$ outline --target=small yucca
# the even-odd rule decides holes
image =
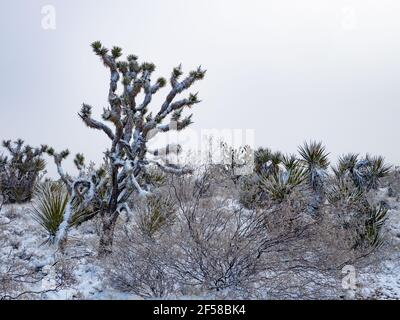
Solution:
[[[350,205],[359,203],[362,199],[363,195],[362,191],[357,188],[350,182],[346,179],[342,178],[338,178],[336,177],[334,182],[328,186],[326,194],[327,199],[330,204],[335,204],[339,202]]]
[[[291,154],[292,155],[283,155],[282,158],[282,163],[286,170],[291,170],[298,166],[299,165],[299,161],[295,155]]]
[[[63,185],[58,182],[46,181],[35,188],[35,198],[32,211],[33,217],[48,233],[48,241],[53,243],[59,227],[63,220],[65,210],[67,206],[69,199],[67,191]],[[70,227],[77,224],[85,213],[80,211],[75,211],[72,216]]]
[[[269,195],[272,200],[276,201],[281,202],[292,192],[294,188],[298,186],[305,181],[306,177],[304,169],[297,166],[287,171],[280,171],[268,176],[264,176],[260,177],[261,186]]]
[[[350,153],[347,154],[339,157],[338,165],[337,166],[337,170],[338,174],[342,175],[343,174],[347,171],[348,171],[352,172],[355,166],[358,161],[358,154]]]
[[[175,205],[174,201],[168,196],[159,194],[160,195],[154,195],[147,197],[141,205],[137,207],[138,215],[138,225],[141,230],[147,235],[151,237],[163,227],[173,222],[174,221]]]
[[[301,157],[301,162],[305,168],[307,173],[309,182],[312,188],[316,190],[320,188],[322,183],[322,180],[326,174],[326,170],[329,165],[328,155],[329,156],[321,142],[312,141],[309,143],[305,142],[303,146],[300,146],[298,150]]]
[[[369,164],[369,178],[368,187],[374,189],[378,188],[380,179],[386,176],[390,173],[391,166],[386,164],[385,165],[384,159],[382,156],[378,156],[372,157],[367,155],[366,159],[368,160]]]
[[[361,190],[367,191],[371,189],[376,189],[379,185],[380,179],[388,175],[391,167],[384,162],[384,158],[380,156],[373,157],[368,155],[364,158],[359,159],[359,156],[356,154],[347,154],[347,155],[340,157],[337,167],[333,169],[334,173],[338,178],[342,178],[347,175],[351,177],[355,186]]]
[[[255,170],[257,174],[264,174],[262,175],[278,173],[279,169],[279,165],[281,164],[283,158],[282,153],[278,151],[274,152],[267,148],[260,148],[255,151],[254,158],[255,166]]]
[[[360,236],[360,240],[364,242],[369,246],[375,248],[381,246],[383,243],[383,239],[382,235],[381,230],[387,218],[388,209],[380,205],[370,205],[364,210],[367,217],[365,224],[365,229],[364,233]]]

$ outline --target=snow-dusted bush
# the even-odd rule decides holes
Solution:
[[[239,199],[238,197],[239,202],[244,208],[249,209],[254,209],[262,203],[261,199],[263,195],[263,193],[259,183],[259,177],[255,175],[249,175],[242,178],[239,183]]]
[[[3,147],[8,151],[9,156],[0,155],[0,189],[4,203],[23,203],[31,200],[34,187],[41,173],[45,168],[45,162],[41,155],[45,152],[47,148],[45,145],[38,148],[33,148],[28,145],[24,145],[24,141],[18,140],[13,143],[9,140],[7,141],[3,141]]]
[[[349,154],[339,158],[337,166],[333,167],[333,174],[329,179],[329,183],[325,191],[329,205],[336,209],[337,214],[341,219],[343,227],[352,231],[353,238],[352,245],[356,248],[362,250],[372,250],[380,246],[383,240],[382,228],[388,209],[378,204],[373,203],[373,192],[381,184],[381,179],[388,175],[391,167],[384,163],[384,159],[380,156],[376,157],[367,156],[360,160],[357,154]]]
[[[238,290],[246,297],[254,296],[255,292],[252,288],[267,278],[264,272],[280,267],[284,268],[290,264],[300,263],[305,270],[310,270],[316,266],[298,259],[310,248],[298,245],[312,234],[308,231],[315,222],[298,213],[307,210],[304,201],[296,201],[297,196],[279,204],[262,210],[243,210],[229,196],[203,197],[203,190],[215,184],[214,177],[203,171],[197,176],[171,177],[166,188],[176,205],[175,219],[170,223],[162,225],[151,237],[148,232],[143,232],[140,222],[124,228],[117,238],[113,254],[109,258],[109,271],[111,282],[117,287],[145,297],[153,297],[201,294],[223,295],[230,290]],[[279,285],[270,279],[268,283],[271,287]],[[296,249],[302,251],[296,256],[290,256]]]
[[[255,211],[245,211],[239,208],[235,208],[228,199],[208,198],[201,198],[201,188],[188,178],[178,176],[172,184],[172,191],[178,202],[177,222],[173,228],[170,242],[175,251],[173,256],[169,255],[173,276],[182,286],[187,285],[209,291],[218,291],[229,288],[243,286],[253,281],[259,267],[260,257],[263,251],[264,239],[262,235],[262,224]],[[202,184],[206,185],[208,181],[202,180]]]
[[[169,268],[167,256],[171,253],[170,243],[167,239],[166,235],[153,237],[149,237],[146,233],[142,233],[139,228],[134,228],[125,232],[117,232],[117,234],[112,254],[107,259],[108,265],[107,272],[112,286],[121,291],[133,293],[144,298],[162,298],[174,293],[176,289],[175,279],[171,275]]]

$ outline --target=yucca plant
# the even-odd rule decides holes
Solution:
[[[329,153],[326,152],[325,148],[322,144],[322,142],[311,141],[310,143],[305,142],[303,146],[300,146],[298,150],[301,157],[301,162],[305,168],[310,186],[316,191],[322,188],[323,183],[323,179],[326,175],[326,171],[329,165],[329,161],[328,159]]]
[[[379,185],[380,179],[388,175],[390,171],[390,166],[385,164],[383,157],[379,156],[372,156],[368,155],[364,158],[359,159],[359,155],[350,153],[339,158],[339,162],[337,166],[334,170],[335,175],[340,178],[341,178],[347,175],[351,177],[355,186],[361,190],[366,191],[372,189],[376,189]]]
[[[151,167],[145,172],[143,174],[140,178],[141,178],[141,182],[154,186],[156,188],[163,186],[166,182],[167,178],[167,175],[162,171],[158,168],[154,167]]]
[[[356,164],[358,161],[358,154],[350,153],[348,153],[348,154],[340,156],[338,162],[335,172],[338,176],[342,176],[347,172],[348,172],[352,173]]]
[[[298,166],[296,166],[289,170],[281,170],[271,175],[265,176],[260,176],[260,182],[262,187],[270,197],[273,201],[281,202],[292,192],[294,188],[298,186],[305,181],[306,177],[304,169]]]
[[[274,152],[267,148],[260,148],[255,151],[254,155],[255,173],[265,175],[271,174],[276,174],[279,170],[279,165],[281,164],[283,156],[281,152],[278,151]]]
[[[152,237],[163,227],[168,224],[173,223],[174,219],[175,207],[175,202],[168,196],[160,194],[150,196],[143,200],[143,202],[136,207],[138,214],[138,225],[142,232],[148,236]]]
[[[359,203],[362,199],[363,195],[363,192],[354,186],[352,182],[348,179],[335,176],[334,180],[332,182],[327,189],[326,195],[327,199],[330,204],[334,205],[340,202],[344,204],[350,205]]]
[[[306,173],[309,186],[312,188],[313,192],[310,201],[308,205],[308,210],[311,215],[315,215],[322,203],[324,198],[324,182],[327,176],[327,169],[329,165],[328,154],[325,149],[321,142],[312,141],[309,143],[305,142],[304,145],[299,147],[298,151],[301,157],[300,162],[304,168]]]
[[[370,157],[372,156],[367,155],[366,159],[368,160],[369,164],[369,175],[368,188],[375,189],[379,187],[379,185],[380,179],[386,176],[390,173],[391,167],[390,165],[385,164],[384,159],[382,156],[376,156]]]
[[[59,182],[47,181],[35,187],[35,198],[32,211],[33,218],[45,229],[48,234],[47,242],[53,243],[60,225],[63,221],[65,210],[67,209],[69,197],[68,193],[64,185]],[[70,222],[70,227],[78,224],[87,212],[81,211],[77,211],[72,208],[73,212],[71,221]]]
[[[359,240],[356,244],[356,246],[366,245],[371,248],[376,248],[382,245],[384,241],[382,235],[382,228],[387,218],[388,209],[380,205],[367,205],[364,210],[364,214],[368,215],[365,221],[365,227],[363,231],[360,235]]]
[[[291,170],[298,166],[299,165],[299,161],[295,155],[291,154],[292,155],[283,155],[282,158],[282,163],[285,169],[287,170]]]

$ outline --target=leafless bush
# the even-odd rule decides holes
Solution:
[[[26,262],[21,260],[14,254],[12,249],[10,249],[7,254],[3,254],[1,258],[3,260],[0,264],[0,300],[11,300],[27,298],[31,295],[40,293],[26,289],[39,283],[44,278],[29,266],[28,266]],[[0,234],[0,245],[5,246],[6,242]]]
[[[166,296],[174,291],[174,279],[170,276],[166,262],[169,249],[164,242],[159,239],[150,238],[144,234],[137,228],[133,228],[130,233],[119,232],[117,235],[114,249],[112,255],[107,259],[109,265],[108,272],[111,283],[116,288],[125,292],[131,292],[144,298],[160,298]]]
[[[239,201],[241,205],[245,208],[250,209],[254,209],[262,204],[262,200],[265,198],[265,194],[260,188],[258,175],[250,175],[241,178],[239,182]]]

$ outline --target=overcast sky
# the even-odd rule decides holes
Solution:
[[[223,0],[198,1],[172,0],[119,0],[109,1],[93,0],[77,1],[1,0],[0,5],[0,30],[1,40],[0,63],[0,139],[15,139],[21,137],[34,146],[43,142],[58,149],[69,148],[73,153],[82,152],[91,160],[100,161],[108,139],[98,132],[87,129],[77,116],[81,103],[86,102],[96,107],[95,115],[99,115],[107,101],[108,72],[90,49],[90,42],[101,40],[105,46],[119,45],[127,53],[135,53],[144,61],[153,61],[157,66],[156,75],[168,77],[173,67],[182,62],[185,72],[200,64],[208,70],[206,79],[194,88],[204,102],[193,109],[196,130],[213,128],[255,129],[255,144],[294,153],[300,143],[310,139],[323,140],[333,159],[339,155],[350,151],[383,155],[392,163],[400,163],[400,129],[398,125],[400,113],[400,1],[392,0],[329,1],[325,0],[249,0],[245,1]],[[46,4],[55,8],[55,30],[43,28],[43,8]]]

